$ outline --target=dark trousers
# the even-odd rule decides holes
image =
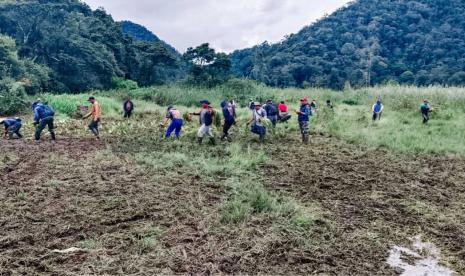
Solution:
[[[124,118],[130,118],[132,116],[132,112],[134,111],[131,110],[129,111],[125,111],[124,114]]]
[[[43,130],[47,127],[48,127],[48,130],[51,135],[52,140],[55,140],[54,123],[54,118],[52,117],[48,117],[39,121],[39,123],[36,129],[35,136],[35,140],[40,140],[40,137]]]
[[[381,113],[379,113],[373,112],[373,121],[376,121],[377,119],[380,120],[381,118]]]
[[[274,127],[275,127],[278,121],[278,115],[271,115],[267,116],[267,117],[271,122],[273,126]]]
[[[225,122],[223,128],[223,138],[228,137],[229,135],[229,131],[234,124],[236,122],[233,120],[225,120]]]
[[[99,136],[99,128],[98,130],[100,119],[94,120],[94,119],[90,122],[89,126],[88,126],[92,133],[97,137]]]
[[[422,113],[423,121],[424,124],[427,124],[429,120],[429,114],[427,113]]]
[[[265,140],[266,132],[266,128],[265,126],[261,126],[254,123],[252,126],[251,131],[254,133],[259,135],[261,143],[262,142]]]
[[[21,124],[17,124],[12,126],[11,126],[7,129],[9,136],[10,139],[13,139],[14,135],[15,134],[16,134],[18,138],[22,138],[22,136],[19,131],[20,131],[20,130],[22,126]]]

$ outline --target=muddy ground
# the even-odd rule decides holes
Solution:
[[[257,214],[238,224],[221,224],[218,211],[228,191],[223,184],[224,178],[206,178],[182,167],[172,172],[152,170],[139,166],[133,158],[138,146],[132,142],[108,139],[98,144],[89,139],[63,138],[56,142],[0,141],[0,275],[142,275],[165,274],[292,274],[355,275],[395,275],[401,272],[388,266],[386,262],[391,246],[408,244],[408,238],[421,234],[442,250],[443,263],[460,274],[465,274],[465,166],[463,158],[438,156],[409,156],[347,144],[332,138],[314,137],[310,146],[304,147],[294,138],[285,149],[278,142],[264,146],[270,160],[259,170],[266,188],[285,198],[291,198],[315,215],[311,226],[300,229],[289,229],[267,213]],[[81,251],[70,253],[53,252],[77,246]]]

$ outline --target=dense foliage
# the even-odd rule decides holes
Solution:
[[[269,85],[282,87],[291,86],[321,86],[341,89],[346,83],[356,87],[387,82],[422,85],[438,84],[465,85],[465,22],[463,18],[465,11],[465,2],[461,0],[410,0],[406,1],[358,0],[332,14],[288,37],[280,43],[272,45],[265,43],[254,48],[237,51],[232,54],[233,71],[236,75],[248,77],[262,81]]]
[[[224,53],[218,53],[210,47],[208,43],[205,43],[195,48],[189,48],[183,56],[183,59],[187,64],[189,71],[187,82],[194,85],[201,86],[212,87],[224,83],[229,79],[231,72],[231,61],[229,56]]]
[[[114,77],[126,78],[136,81],[141,85],[160,84],[178,78],[180,72],[176,70],[178,61],[171,48],[161,41],[150,42],[134,40],[123,32],[120,24],[115,22],[104,10],[100,9],[93,11],[86,5],[77,0],[64,0],[60,1],[46,0],[29,0],[27,1],[1,1],[0,6],[0,32],[15,39],[17,44],[19,57],[41,65],[46,68],[50,68],[50,77],[47,82],[41,84],[43,90],[53,90],[62,92],[77,91],[99,88],[110,88]]]

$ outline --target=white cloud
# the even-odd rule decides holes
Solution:
[[[253,46],[265,41],[274,42],[280,41],[285,35],[299,31],[300,29],[349,2],[349,0],[131,0],[82,0],[94,8],[103,7],[117,20],[130,20],[145,26],[162,39],[182,52],[189,47],[198,45],[208,41],[216,50],[229,52],[235,50]]]

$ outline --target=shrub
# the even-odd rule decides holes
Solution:
[[[125,79],[117,77],[113,77],[112,80],[112,84],[113,88],[118,89],[123,89],[132,90],[137,89],[139,88],[138,83],[132,80]]]
[[[21,111],[27,105],[25,91],[23,85],[17,82],[15,82],[11,79],[0,80],[0,115],[12,115],[17,113]]]

